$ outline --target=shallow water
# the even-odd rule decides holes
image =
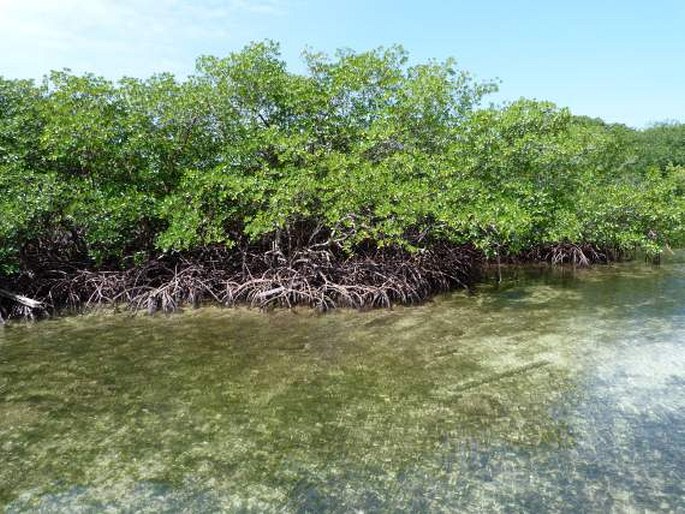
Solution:
[[[636,263],[581,270],[520,270],[512,272],[501,286],[485,285],[474,295],[451,294],[419,307],[361,313],[257,312],[208,308],[172,316],[90,315],[28,325],[13,324],[0,331],[0,506],[9,512],[199,512],[349,512],[353,511],[508,512],[524,511],[685,512],[685,263],[675,258],[659,267]]]

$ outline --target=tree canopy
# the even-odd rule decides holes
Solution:
[[[483,105],[496,84],[476,81],[452,60],[412,64],[401,46],[363,52],[305,53],[306,73],[289,72],[275,42],[258,42],[224,58],[199,57],[195,74],[184,81],[163,73],[144,80],[126,77],[115,83],[93,75],[75,75],[67,71],[52,72],[40,83],[0,78],[0,266],[6,275],[18,270],[27,251],[38,246],[102,266],[127,267],[161,253],[182,252],[213,245],[229,246],[260,241],[281,244],[285,235],[304,244],[321,235],[350,254],[362,245],[395,246],[416,253],[436,242],[473,245],[487,256],[525,252],[536,247],[558,244],[590,244],[620,252],[643,251],[657,255],[665,245],[682,245],[685,207],[685,127],[677,124],[658,125],[642,132],[574,115],[548,102],[523,99],[500,106]]]

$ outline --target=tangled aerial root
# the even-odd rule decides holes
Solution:
[[[37,260],[27,265],[26,270],[2,286],[41,303],[36,309],[0,296],[0,324],[10,318],[29,318],[65,311],[79,312],[97,307],[120,306],[135,312],[172,312],[183,307],[209,303],[230,306],[241,304],[259,308],[307,306],[322,311],[343,307],[361,309],[419,303],[437,293],[457,288],[471,288],[478,278],[483,264],[483,254],[471,246],[437,243],[421,251],[409,252],[397,247],[361,251],[350,256],[337,249],[320,245],[285,252],[276,247],[245,247],[241,248],[207,247],[188,255],[167,256],[125,269],[95,269],[86,265],[77,266],[68,262]],[[532,248],[526,252],[505,258],[506,263],[545,262],[555,265],[585,266],[612,261],[621,257],[619,252],[589,244],[560,243]]]
[[[582,267],[598,263],[606,263],[610,261],[617,260],[620,256],[618,251],[600,248],[596,245],[590,244],[558,243],[558,244],[538,246],[520,255],[517,260],[521,260],[525,262],[544,262],[556,265],[569,264]]]
[[[222,248],[209,248],[193,256],[163,258],[124,270],[101,270],[68,268],[41,269],[19,277],[13,285],[24,294],[42,302],[46,312],[76,311],[105,306],[124,306],[132,311],[171,312],[185,306],[209,302],[229,306],[243,303],[258,308],[308,306],[323,311],[340,307],[360,309],[422,302],[437,292],[473,285],[480,266],[480,253],[467,246],[437,245],[430,250],[410,253],[400,249],[384,249],[344,258],[329,249],[306,249],[292,252],[288,255],[276,250],[261,252],[254,250],[233,251]],[[4,303],[0,313],[4,318],[34,316],[23,306]]]

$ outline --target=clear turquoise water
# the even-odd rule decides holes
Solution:
[[[27,325],[15,324],[0,330],[0,506],[8,512],[424,512],[646,512],[685,511],[685,263],[676,259],[657,267],[636,263],[582,270],[520,270],[512,272],[501,286],[483,285],[473,297],[455,292],[422,306],[364,313],[346,312],[318,315],[306,311],[266,313],[205,308],[172,316],[89,315]]]

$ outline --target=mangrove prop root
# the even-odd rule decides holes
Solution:
[[[240,250],[208,249],[199,255],[166,257],[124,270],[99,270],[56,265],[48,269],[36,268],[17,278],[12,286],[32,297],[40,299],[50,313],[68,310],[78,311],[99,306],[122,305],[134,311],[171,312],[184,306],[210,302],[226,305],[245,304],[258,308],[308,306],[323,311],[339,307],[362,309],[420,302],[438,292],[461,287],[470,287],[474,282],[481,263],[480,253],[468,246],[436,245],[434,249],[410,253],[400,249],[383,249],[347,257],[329,248],[316,247],[284,253],[277,247],[264,252],[257,248],[244,248]],[[16,305],[8,311],[9,317],[34,316],[32,309],[24,305],[23,311]]]
[[[547,263],[554,265],[571,265],[580,267],[584,267],[599,263],[606,263],[619,260],[625,257],[618,249],[606,248],[600,248],[599,246],[589,243],[584,244],[564,243],[545,245],[536,246],[520,254],[510,255],[506,257],[506,263],[528,263],[532,262]]]

